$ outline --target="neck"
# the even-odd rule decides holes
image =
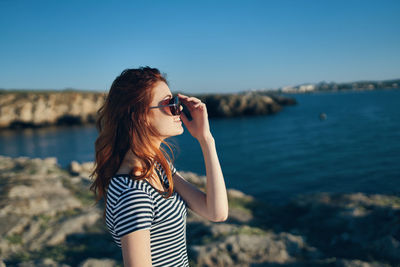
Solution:
[[[123,160],[117,173],[130,173],[132,169],[133,169],[136,167],[140,169],[144,168],[143,167],[142,163],[137,156],[133,154],[133,152],[129,149],[125,155],[124,159]],[[156,143],[157,147],[160,147],[161,143],[161,141],[159,141]],[[140,171],[138,171],[133,174],[137,175],[140,175]],[[151,154],[154,156],[157,154],[153,153]]]

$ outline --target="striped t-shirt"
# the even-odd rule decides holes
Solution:
[[[186,245],[186,203],[176,191],[167,199],[162,196],[150,183],[145,180],[133,180],[129,178],[129,174],[119,174],[112,177],[107,191],[106,212],[106,224],[108,229],[117,245],[121,247],[121,237],[137,230],[144,229],[150,229],[150,239],[152,263],[153,266],[189,266]],[[167,188],[169,186],[166,174],[159,163],[155,164],[157,172]],[[172,176],[177,171],[171,163]]]

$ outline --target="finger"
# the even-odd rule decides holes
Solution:
[[[202,103],[201,101],[197,103],[190,103],[190,105],[187,105],[189,109],[191,112],[197,109],[203,109],[204,106],[205,108],[205,103]]]
[[[199,109],[203,111],[204,110],[206,109],[206,105],[203,103],[201,103],[199,107]]]
[[[196,102],[196,103],[201,101],[201,100],[195,97],[191,97],[183,95],[178,93],[178,96],[184,101]]]
[[[193,111],[195,107],[194,106],[196,103],[189,101],[182,101],[183,104],[187,107],[189,111]]]
[[[189,100],[187,99],[190,97],[184,96],[185,97],[179,96],[179,100],[183,103],[186,104],[193,103]]]
[[[193,109],[194,108],[199,104],[201,104],[201,102],[188,101],[188,102],[185,103],[185,104],[189,109]]]
[[[195,97],[191,97],[187,99],[190,101],[197,102],[195,103],[201,102],[201,100]]]
[[[186,104],[191,103],[189,104],[193,103],[197,102],[192,99],[188,97],[187,98],[183,98],[179,99],[184,103]]]
[[[188,98],[188,96],[178,93],[178,97],[183,98]]]
[[[200,102],[193,105],[194,108],[198,108],[198,107],[202,106],[203,103]]]

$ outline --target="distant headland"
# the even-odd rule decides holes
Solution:
[[[323,81],[318,83],[309,83],[293,86],[286,86],[281,88],[266,90],[255,90],[255,92],[267,92],[290,93],[303,93],[326,92],[353,91],[379,90],[390,89],[400,89],[400,79],[390,79],[392,80],[374,81],[359,81],[339,83],[333,82],[327,82]]]

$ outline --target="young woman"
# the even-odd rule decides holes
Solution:
[[[138,69],[126,69],[114,81],[103,105],[98,112],[97,126],[99,135],[95,143],[95,169],[92,175],[94,181],[91,187],[97,197],[97,201],[105,199],[105,218],[107,227],[117,245],[121,247],[125,266],[189,266],[186,245],[186,207],[211,221],[218,222],[226,220],[228,216],[228,200],[223,176],[216,150],[214,138],[210,132],[206,105],[196,98],[183,95],[173,96],[166,80],[156,68],[143,67]],[[190,133],[200,144],[204,158],[207,180],[205,193],[187,181],[176,171],[168,154],[161,144],[165,144],[172,152],[171,147],[164,140],[169,137],[183,134],[182,121]],[[187,106],[192,118],[190,122],[182,111],[181,103]]]

